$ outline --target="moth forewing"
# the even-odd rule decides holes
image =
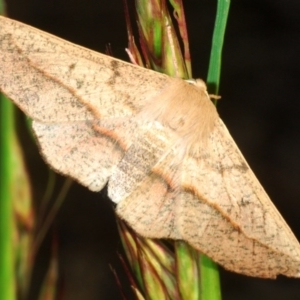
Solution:
[[[47,81],[53,81],[60,85],[61,90],[66,89],[68,93],[77,98],[71,103],[74,107],[83,105],[91,110],[96,117],[108,118],[132,116],[146,103],[162,89],[170,84],[172,80],[169,76],[136,66],[71,43],[52,35],[16,21],[0,16],[0,39],[1,54],[0,69],[8,71],[0,73],[1,87],[5,93],[13,98],[20,108],[27,111],[27,107],[24,107],[20,98],[27,98],[36,104],[35,98],[31,96],[33,90],[36,95],[44,95],[38,99],[46,106],[50,98],[57,103],[57,108],[64,104],[60,94],[47,85]],[[38,114],[33,114],[28,112],[33,119],[42,117]],[[14,81],[19,86],[11,88]],[[27,106],[33,110],[31,103]],[[30,75],[29,79],[23,78]],[[35,87],[40,93],[36,93]]]
[[[203,81],[197,81],[193,84],[127,63],[73,44],[29,26],[0,16],[0,90],[10,98],[28,115],[34,120],[33,127],[44,158],[55,170],[74,178],[93,191],[99,191],[109,181],[109,196],[117,203],[117,213],[144,237],[183,239],[231,271],[253,276],[274,278],[279,274],[300,278],[300,248],[298,242],[285,222],[276,209],[251,170],[218,115],[214,106],[210,101]]]
[[[229,134],[223,122],[219,120],[209,139],[208,148],[202,148],[202,155],[195,157],[190,155],[186,157],[183,167],[184,176],[183,185],[186,191],[190,194],[188,202],[183,196],[180,200],[182,204],[177,206],[184,210],[180,212],[181,219],[177,218],[180,222],[179,226],[181,235],[195,247],[214,259],[229,270],[237,270],[245,275],[275,278],[277,274],[300,277],[300,251],[298,242],[259,183]],[[222,252],[219,245],[223,247],[228,250]],[[202,214],[198,221],[195,216]]]
[[[123,155],[122,149],[112,140],[106,136],[94,130],[92,126],[92,122],[83,121],[56,123],[44,123],[33,121],[33,129],[39,143],[41,154],[49,165],[57,171],[61,173],[72,177],[93,191],[99,191],[104,187],[108,180],[116,163],[118,163]]]

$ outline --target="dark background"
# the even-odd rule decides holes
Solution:
[[[300,0],[233,0],[229,17],[224,50],[220,93],[222,97],[218,107],[221,116],[249,163],[281,213],[296,235],[300,240],[300,224],[299,220],[300,206],[300,99],[298,90],[300,86]],[[65,300],[121,299],[112,274],[109,268],[109,264],[121,272],[121,267],[116,254],[121,248],[118,238],[111,204],[99,194],[92,193],[75,183],[53,225],[57,232]],[[127,45],[126,31],[121,0],[11,0],[7,0],[7,15],[71,41],[101,52],[105,51],[106,44],[110,43],[115,56],[127,60],[124,49]],[[245,299],[286,299],[293,300],[300,299],[300,280],[280,277],[276,280],[266,280],[246,277],[221,270],[223,300]],[[211,35],[215,16],[216,0],[184,0],[189,31],[194,77],[206,78],[211,42]],[[22,138],[36,201],[43,195],[47,180],[47,169],[29,138],[25,133]],[[46,255],[41,255],[38,259],[38,266],[34,279],[37,285],[42,278],[42,273],[47,264]],[[42,249],[45,252],[49,246],[46,241]],[[33,289],[31,299],[35,299],[36,291]],[[58,189],[64,179],[59,177]]]

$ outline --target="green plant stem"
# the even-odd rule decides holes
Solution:
[[[230,4],[230,0],[218,0],[217,11],[212,42],[212,47],[209,65],[207,80],[208,89],[210,93],[218,94],[220,82],[221,64],[222,52],[224,40],[225,31],[229,12]],[[201,255],[200,261],[201,267],[200,266],[201,274],[201,300],[217,300],[221,299],[221,294],[220,281],[218,269],[217,265],[212,261],[204,255]]]
[[[0,299],[10,300],[14,300],[16,296],[15,293],[14,253],[13,240],[13,211],[12,193],[13,186],[12,177],[12,151],[14,140],[13,141],[14,133],[14,108],[10,101],[0,94]],[[3,14],[5,6],[4,1],[0,1],[0,14]]]
[[[230,6],[230,0],[218,0],[216,19],[215,23],[213,36],[212,43],[212,48],[210,58],[208,74],[207,79],[207,83],[209,92],[212,93],[217,94],[219,90],[220,79],[221,67],[221,61],[224,38]]]
[[[0,94],[0,299],[11,300],[15,299],[15,287],[14,264],[13,233],[13,207],[12,196],[13,192],[12,171],[12,163],[14,128],[14,108],[11,102]]]
[[[0,0],[0,15],[6,14],[4,13],[5,11],[5,5],[4,1]]]
[[[201,282],[201,300],[218,300],[222,299],[221,292],[220,278],[219,274],[218,267],[214,262],[204,255],[200,255],[200,261],[201,265],[200,270],[201,276],[200,274]]]

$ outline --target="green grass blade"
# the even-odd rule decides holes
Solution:
[[[200,256],[200,253],[186,243],[182,241],[176,241],[176,251],[177,273],[177,277],[179,289],[181,295],[181,299],[185,300],[189,299],[190,300],[199,300],[201,292],[201,277],[199,276],[201,273],[197,261],[198,261],[197,257]]]
[[[12,135],[14,132],[14,109],[12,104],[5,97],[0,94],[0,299],[13,300],[16,298],[15,291],[14,255],[13,238],[13,218],[12,187],[12,178],[11,166],[12,156],[11,147],[13,142],[12,139]],[[0,14],[4,13],[4,1],[0,1]]]
[[[200,255],[200,261],[201,267],[199,268],[200,270],[201,276],[200,274],[201,282],[201,295],[200,299],[203,300],[218,300],[222,299],[221,292],[220,278],[219,275],[218,267],[214,262],[204,255]]]
[[[33,213],[31,203],[31,195],[28,177],[24,166],[23,157],[15,129],[14,106],[5,96],[0,94],[0,299],[13,300],[19,297],[24,297],[28,286],[28,273],[31,267],[29,255],[33,226]],[[5,6],[5,2],[0,0],[0,14],[4,14]]]
[[[12,180],[13,176],[12,171],[12,165],[14,125],[14,111],[13,104],[7,99],[4,96],[0,95],[0,299],[11,300],[15,299],[15,285],[14,262],[13,230],[13,204],[12,200],[13,190],[13,184]]]
[[[224,38],[227,21],[229,12],[230,4],[230,0],[218,0],[216,19],[215,24],[213,36],[211,53],[208,72],[207,81],[208,89],[210,93],[217,94],[219,90],[221,69],[221,61]],[[200,259],[201,281],[201,300],[217,300],[221,299],[221,294],[219,274],[217,265],[207,257],[203,254]]]
[[[208,88],[209,92],[217,94],[219,90],[220,79],[221,67],[221,61],[224,38],[230,6],[230,0],[218,0],[217,11],[214,30],[212,44],[207,80]]]

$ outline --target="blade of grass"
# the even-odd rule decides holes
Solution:
[[[0,0],[0,15],[5,15],[5,5],[4,1],[2,1]]]
[[[200,299],[201,289],[201,283],[200,285],[201,280],[199,266],[198,262],[199,252],[190,246],[186,243],[182,241],[176,241],[175,252],[176,256],[177,276],[177,283],[178,283],[181,296],[181,299],[185,299],[196,300]]]
[[[11,137],[14,132],[14,118],[13,105],[5,97],[0,94],[0,293],[1,299],[12,300],[16,299],[15,290],[15,285],[13,239],[13,214],[12,191],[12,176],[10,163],[11,161],[11,146],[12,142]],[[4,14],[4,2],[0,0],[0,14]]]
[[[12,177],[13,179],[12,168],[13,143],[14,127],[13,105],[4,97],[0,94],[0,175],[0,299],[11,300],[15,299],[15,285],[14,262],[13,230],[13,201],[12,203],[13,186]]]
[[[221,69],[221,61],[223,45],[225,32],[229,11],[230,5],[230,0],[218,0],[217,11],[212,42],[212,46],[210,58],[208,74],[207,79],[207,84],[209,92],[212,93],[217,94],[219,90]],[[217,300],[221,299],[221,294],[219,274],[217,265],[207,257],[205,255],[201,255],[200,261],[201,279],[201,300]]]
[[[16,133],[14,113],[15,113],[14,106],[7,98],[0,94],[0,298],[7,300],[17,299],[17,297],[24,298],[27,290],[29,281],[27,276],[32,266],[30,259],[30,247],[32,239],[34,216],[32,205],[30,184],[26,170],[20,145]],[[0,14],[4,14],[5,7],[4,2],[0,0]]]
[[[213,37],[212,42],[212,46],[210,58],[208,74],[207,79],[207,83],[209,92],[217,94],[219,90],[220,79],[221,67],[221,60],[225,33],[227,22],[230,6],[230,0],[218,0],[217,10],[215,23]]]
[[[218,267],[214,262],[204,255],[200,255],[200,260],[201,268],[200,266],[201,290],[201,300],[221,300],[222,298],[221,291],[220,278],[219,274]]]

